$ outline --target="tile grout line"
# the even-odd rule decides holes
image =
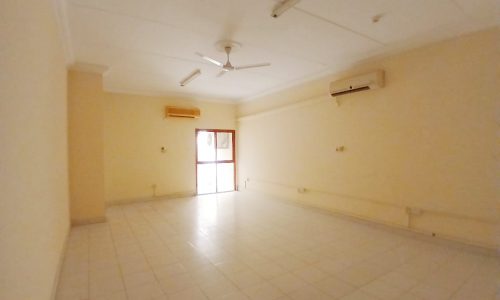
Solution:
[[[127,289],[127,286],[125,282],[125,279],[120,261],[119,261],[117,248],[115,242],[114,235],[110,224],[108,219],[108,226],[111,238],[113,244],[113,248],[115,253],[115,255],[118,265],[123,286],[124,286],[125,298],[128,299],[129,297]],[[120,206],[120,211],[122,214],[122,209]]]
[[[199,284],[200,283],[196,282],[196,286],[202,293],[207,299],[211,299],[210,298]],[[167,221],[166,217],[161,214],[157,209],[156,207],[152,206],[151,207],[155,212],[156,213],[161,216],[162,219],[166,219],[164,220]],[[165,243],[163,239],[160,238],[161,242],[170,249],[170,247]],[[214,268],[216,268],[216,267],[207,257],[207,259]],[[183,291],[187,290],[187,288],[183,290]],[[155,277],[156,279],[156,275],[155,273]],[[202,256],[206,257],[205,255]],[[189,276],[191,277],[190,273]],[[166,296],[168,296],[167,294]]]
[[[130,241],[137,245],[155,281],[161,288],[162,295],[167,297],[191,291],[210,299],[209,295],[227,296],[240,294],[244,297],[255,297],[256,293],[272,292],[271,287],[286,297],[290,297],[301,289],[286,292],[274,284],[274,279],[283,276],[291,276],[304,283],[303,292],[312,292],[331,296],[317,284],[329,277],[354,287],[352,291],[342,297],[359,292],[377,298],[386,290],[363,289],[376,281],[391,289],[386,291],[409,296],[424,293],[446,293],[448,300],[460,292],[473,278],[497,271],[496,264],[492,268],[484,268],[491,262],[490,257],[469,251],[413,239],[393,233],[356,226],[350,222],[334,222],[336,217],[318,218],[316,214],[288,208],[284,205],[266,206],[266,202],[247,202],[236,196],[229,203],[217,197],[217,223],[205,223],[196,214],[202,203],[196,197],[182,202],[120,205],[108,223],[101,227],[84,226],[81,236],[86,244],[81,243],[86,254],[87,280],[86,288],[91,300],[91,250],[96,246],[96,259],[110,260],[101,255],[100,241],[108,235],[113,245],[114,258],[118,261],[118,268],[126,299],[130,299],[129,292],[137,286],[146,287],[148,283],[126,286],[124,268],[128,260],[118,260],[118,238],[123,234],[125,249]],[[152,260],[146,257],[147,252],[160,259],[160,266],[179,264],[187,278],[181,282],[188,284],[178,289],[163,289],[158,276],[153,270]],[[342,273],[353,267],[378,275],[363,283],[364,274],[351,270],[352,282],[363,282],[360,286],[343,280]],[[309,271],[297,277],[295,271],[309,268],[321,271],[314,279],[325,276],[319,280],[311,281],[302,279]],[[389,280],[388,273],[405,275],[410,281]],[[208,285],[204,285],[205,274],[211,277],[211,271],[216,272],[218,277]],[[333,265],[325,270],[317,265],[331,258]],[[162,249],[171,253],[173,261],[161,260],[164,256]],[[259,281],[255,282],[243,274],[249,272],[258,277]],[[462,272],[465,274],[449,279],[445,278],[455,272]],[[262,264],[265,277],[253,267]],[[97,297],[114,296],[115,291]],[[208,272],[200,276],[192,277],[203,270]],[[222,288],[227,284],[233,287],[230,291]],[[345,258],[349,263],[347,267],[341,263]],[[290,248],[285,247],[290,243],[295,245]],[[383,268],[382,273],[378,274],[378,268]],[[436,281],[429,277],[436,274]],[[246,213],[242,216],[238,214],[242,211]],[[235,213],[242,217],[237,219]],[[229,262],[226,266],[219,264]],[[76,259],[77,263],[84,262]]]
[[[140,248],[148,265],[149,266],[158,285],[164,296],[168,297],[167,293],[161,288],[161,283],[159,278],[153,269],[153,266],[150,261],[146,255],[144,248],[142,244],[139,239],[137,239]],[[129,221],[127,217],[127,224],[131,231],[134,236],[136,238],[136,234]],[[150,223],[149,219],[145,218],[141,212],[141,218],[142,218],[147,222],[149,227],[151,227],[151,223]],[[163,244],[168,247],[164,242],[157,234],[154,230],[153,231],[157,237],[161,242]]]
[[[247,294],[243,292],[243,289],[236,285],[233,280],[230,279],[226,273],[221,271],[217,266],[217,265],[212,262],[206,255],[202,254],[210,263],[210,265],[216,269],[217,271],[221,273],[222,277],[226,280],[230,282],[236,289],[248,298]],[[209,295],[203,289],[197,282],[196,285],[202,292],[206,297],[208,299],[210,299]],[[239,262],[243,264],[247,267],[254,272],[256,272],[249,265],[239,260],[236,260]],[[187,242],[192,248],[199,250],[192,243],[188,242]],[[189,199],[197,200],[199,200],[195,197]],[[212,243],[212,241],[207,235],[207,239],[209,239]],[[259,277],[265,280],[267,279],[261,277],[259,274]],[[276,288],[278,288],[273,285],[272,286]],[[152,208],[156,210],[157,212],[156,208]],[[234,272],[237,273],[239,272]]]

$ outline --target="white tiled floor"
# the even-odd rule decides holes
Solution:
[[[342,218],[248,193],[228,193],[188,199],[164,200],[111,207],[107,209],[108,223],[77,227],[71,230],[59,286],[57,299],[131,299],[181,299],[186,300],[209,299],[308,299],[358,299],[465,299],[469,300],[500,299],[500,259],[450,245],[438,244]]]

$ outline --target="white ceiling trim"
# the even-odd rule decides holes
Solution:
[[[364,62],[397,54],[410,49],[486,28],[494,16],[492,4],[495,0],[476,0],[473,4],[463,0],[418,1],[408,0],[310,0],[302,2],[275,21],[266,12],[277,0],[261,0],[249,3],[243,0],[182,1],[146,0],[51,0],[54,4],[63,42],[68,66],[78,62],[110,66],[104,77],[103,87],[106,91],[142,95],[176,97],[198,101],[237,103],[251,101],[273,93],[323,77],[338,73]],[[215,81],[211,64],[188,55],[198,51],[221,60],[220,54],[210,48],[217,38],[233,38],[245,44],[245,50],[234,60],[244,64],[262,60],[271,62],[269,69],[250,71]],[[205,76],[184,90],[178,87],[178,79],[199,66]],[[384,16],[377,26],[372,18],[378,15]]]

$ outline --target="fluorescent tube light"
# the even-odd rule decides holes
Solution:
[[[180,86],[184,86],[186,85],[200,75],[201,75],[201,73],[200,69],[196,69],[196,70],[189,74],[187,77],[180,81]]]
[[[282,13],[296,5],[301,0],[284,0],[276,6],[275,7],[272,12],[271,16],[274,18],[278,18]]]

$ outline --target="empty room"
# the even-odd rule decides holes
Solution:
[[[493,0],[0,0],[0,299],[5,300],[385,300],[500,300],[500,67],[500,2]]]

